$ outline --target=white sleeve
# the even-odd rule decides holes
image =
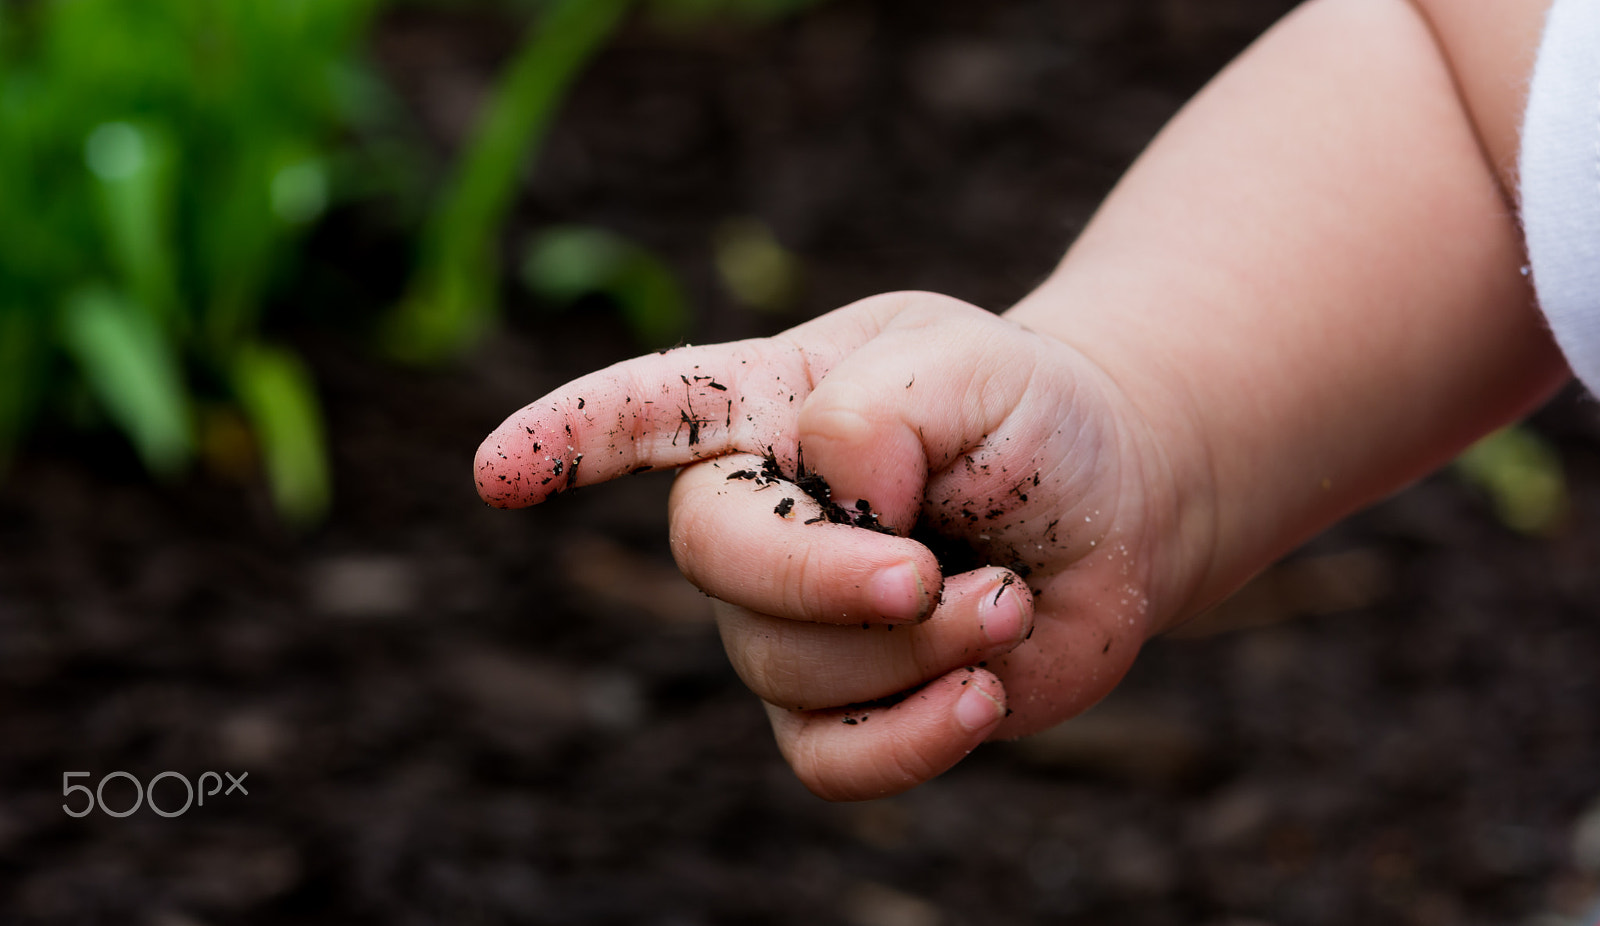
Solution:
[[[1522,219],[1534,283],[1541,308],[1572,369],[1593,394],[1600,395],[1600,0],[1556,0],[1549,13],[1533,77],[1523,128],[1519,169]]]

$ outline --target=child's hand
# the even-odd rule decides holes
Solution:
[[[1108,374],[1077,350],[962,302],[910,292],[867,299],[769,339],[676,350],[624,362],[575,381],[513,415],[483,443],[474,466],[479,491],[492,505],[534,505],[558,491],[638,471],[686,465],[672,495],[672,549],[685,575],[714,597],[724,643],[739,674],[767,704],[781,750],[806,785],[825,798],[856,799],[896,793],[941,773],[985,739],[1037,731],[1086,709],[1120,681],[1142,643],[1185,596],[1200,556],[1167,540],[1180,531],[1173,461]],[[924,538],[945,556],[945,570]]]

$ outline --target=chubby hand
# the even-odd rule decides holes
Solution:
[[[984,740],[1036,732],[1086,709],[1117,684],[1176,596],[1188,558],[1164,549],[1180,520],[1167,457],[1137,410],[1102,368],[1073,347],[956,300],[924,293],[898,293],[868,298],[769,339],[679,349],[626,361],[574,381],[507,418],[481,445],[474,466],[479,493],[491,504],[508,508],[536,504],[560,491],[646,470],[683,466],[671,498],[671,546],[684,575],[714,598],[719,627],[734,667],[767,707],[781,751],[807,787],[829,799],[861,799],[901,792],[948,769]]]

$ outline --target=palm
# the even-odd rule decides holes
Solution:
[[[839,708],[928,683],[925,693],[945,684],[956,697],[963,662],[984,661],[1002,685],[1010,716],[990,733],[1015,735],[1046,727],[1091,705],[1119,680],[1150,630],[1144,536],[1155,512],[1139,461],[1151,445],[1108,376],[1075,350],[969,306],[921,293],[867,299],[771,339],[679,350],[629,361],[575,381],[513,415],[482,444],[474,472],[483,498],[504,508],[535,504],[558,491],[646,469],[684,467],[673,494],[673,547],[687,575],[709,593],[737,605],[720,609],[724,638],[740,673],[767,702],[803,712],[776,723],[781,744],[817,726]],[[1033,593],[1030,639],[990,649],[989,659],[970,659],[976,615],[1020,579]],[[808,473],[826,477],[832,499],[857,512],[863,498],[895,537],[827,522],[824,509],[795,485]],[[874,570],[897,561],[916,561],[924,603],[867,595]],[[945,593],[932,620],[896,637],[839,635],[843,625],[914,620],[933,607]],[[785,748],[808,784],[837,797],[879,792],[859,782],[831,790],[829,769],[802,771],[789,743]],[[927,777],[965,752],[928,746]],[[793,492],[760,496],[774,469]],[[920,708],[910,702],[894,709],[910,722]]]

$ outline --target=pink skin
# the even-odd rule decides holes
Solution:
[[[676,350],[625,362],[576,380],[514,414],[484,441],[474,465],[479,492],[492,506],[531,506],[558,492],[646,469],[684,466],[672,498],[672,546],[686,577],[714,596],[724,642],[741,677],[768,703],[780,747],[804,783],[831,800],[895,794],[947,769],[983,740],[1039,730],[1088,708],[1120,680],[1163,609],[1152,599],[1180,595],[1173,582],[1150,575],[1148,541],[1176,519],[1173,497],[1149,431],[1099,367],[1068,346],[945,296],[909,293],[866,299],[770,339]],[[865,499],[901,537],[812,520],[819,507],[793,485],[741,478],[770,452],[791,477],[800,461],[829,480],[836,499]],[[919,521],[939,534],[964,541],[992,566],[946,577],[929,549],[904,535]],[[913,690],[891,706],[850,707]]]

